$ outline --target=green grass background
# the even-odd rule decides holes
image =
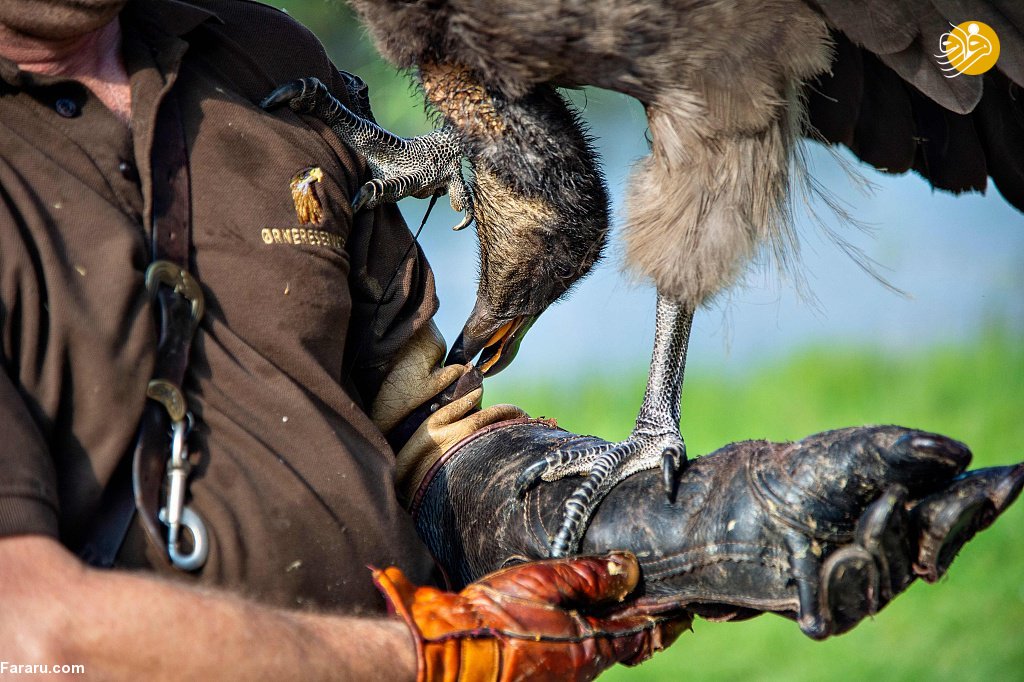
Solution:
[[[803,635],[794,623],[771,614],[742,623],[712,623],[699,620],[672,648],[637,668],[616,667],[603,680],[961,680],[1024,680],[1024,500],[968,544],[945,578],[933,586],[918,581],[874,618],[842,636],[816,643]],[[972,468],[1024,461],[1024,339],[993,330],[971,345],[904,356],[834,346],[808,349],[779,364],[743,375],[723,369],[692,368],[684,390],[682,428],[691,456],[712,451],[728,442],[750,438],[789,440],[831,428],[872,423],[892,423],[935,431],[965,441],[975,453]],[[628,434],[642,397],[645,373],[639,370],[628,377],[596,375],[569,386],[551,382],[502,384],[487,395],[487,403],[514,402],[535,415],[553,416],[567,429],[615,440]]]

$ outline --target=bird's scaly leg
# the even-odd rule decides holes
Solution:
[[[655,342],[644,400],[632,434],[624,441],[599,447],[561,449],[527,467],[519,477],[517,484],[521,495],[539,480],[552,481],[571,475],[585,474],[587,478],[566,501],[563,522],[551,546],[551,557],[565,556],[576,550],[599,503],[615,485],[637,472],[661,466],[666,495],[673,498],[677,472],[686,459],[685,443],[679,431],[680,399],[693,310],[659,293],[657,304]]]
[[[465,213],[465,217],[454,229],[461,229],[469,225],[473,218],[472,196],[462,175],[462,151],[458,135],[451,126],[446,125],[425,135],[411,138],[402,138],[387,131],[368,118],[358,115],[336,99],[322,82],[315,78],[304,78],[283,85],[273,91],[260,105],[267,110],[286,104],[296,113],[312,116],[326,123],[339,138],[365,159],[373,179],[364,184],[353,199],[353,209],[373,208],[384,202],[395,202],[408,196],[423,198],[448,193],[454,210]]]

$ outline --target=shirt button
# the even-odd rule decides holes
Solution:
[[[79,108],[77,104],[74,100],[67,98],[60,98],[55,103],[55,110],[61,117],[70,118],[76,116],[78,112]]]
[[[121,175],[126,179],[132,181],[136,181],[138,178],[134,165],[129,161],[125,160],[121,160],[118,165],[118,169]]]

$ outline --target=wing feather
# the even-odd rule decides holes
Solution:
[[[974,114],[980,139],[985,149],[987,169],[995,184],[1006,199],[1013,205],[1024,211],[1024,89],[1001,74],[991,72],[986,75],[985,96]]]
[[[955,113],[945,109],[912,88],[907,88],[913,111],[913,121],[917,138],[913,168],[929,180],[934,187],[958,193],[965,191],[984,191],[987,183],[986,155],[976,130],[973,116]]]
[[[850,147],[858,157],[887,172],[902,173],[912,166],[915,156],[915,147],[913,114],[907,90],[899,76],[879,62],[877,58],[867,53],[862,60],[865,83],[871,83],[865,89],[858,114],[853,142]]]
[[[817,0],[817,4],[830,24],[835,42],[835,58],[830,72],[807,84],[808,119],[812,135],[846,145],[861,159],[887,172],[917,171],[936,188],[957,192],[985,189],[989,176],[1009,202],[1024,211],[1024,83],[1024,1],[1004,0]],[[992,26],[1001,40],[1001,53],[995,68],[983,76],[943,77],[937,57],[940,36],[951,25],[975,18]],[[892,29],[889,37],[875,34]]]
[[[835,56],[829,76],[809,85],[810,96],[807,101],[808,117],[813,123],[817,133],[824,140],[852,146],[862,99],[864,95],[864,77],[861,48],[856,47],[844,34],[835,34]]]

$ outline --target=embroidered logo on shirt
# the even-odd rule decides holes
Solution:
[[[297,216],[300,224],[319,224],[323,219],[323,210],[314,188],[314,184],[323,180],[323,170],[319,167],[309,167],[299,172],[291,179],[290,188]]]
[[[341,236],[324,230],[297,228],[274,228],[266,227],[261,230],[261,238],[265,244],[281,244],[322,246],[340,250],[344,248],[345,242]]]

